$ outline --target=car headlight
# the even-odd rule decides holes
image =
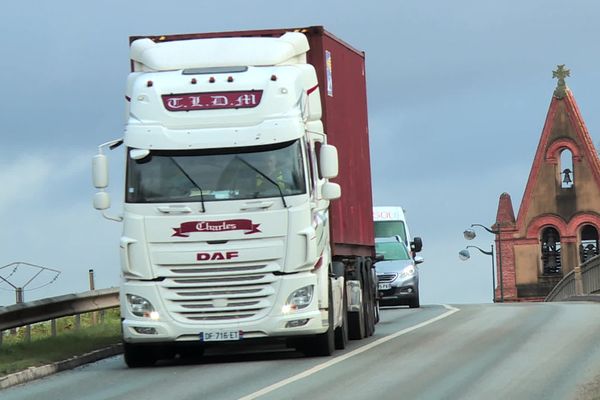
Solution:
[[[295,310],[303,309],[309,306],[312,300],[314,291],[314,285],[307,285],[292,292],[286,301],[286,302],[282,308],[282,312],[285,314]]]
[[[127,294],[126,296],[130,310],[134,316],[143,317],[149,318],[155,320],[159,319],[159,314],[154,308],[150,301],[143,297],[136,295],[131,294]]]
[[[416,268],[412,265],[406,267],[400,272],[399,277],[403,279],[403,278],[407,278],[412,276],[415,275],[416,271]]]

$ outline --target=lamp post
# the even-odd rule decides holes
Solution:
[[[498,247],[497,245],[499,275],[498,279],[500,286],[500,302],[504,301],[503,283],[502,260],[501,233],[500,229],[494,230],[490,228],[480,224],[471,224],[471,228],[476,227],[480,227],[484,229],[488,232],[498,236],[498,241]],[[471,240],[475,238],[476,234],[475,230],[471,229],[466,229],[463,233],[465,240]]]
[[[475,248],[484,254],[492,257],[492,285],[493,295],[492,299],[494,303],[496,302],[495,289],[495,280],[494,276],[495,272],[495,267],[494,258],[493,245],[491,245],[491,250],[489,251],[484,250],[476,246],[469,245],[464,249],[459,252],[459,258],[463,261],[467,261],[470,257],[470,252],[467,250],[470,248]]]

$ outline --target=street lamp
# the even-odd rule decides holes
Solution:
[[[484,229],[488,232],[497,235],[498,241],[498,247],[497,245],[498,258],[499,278],[498,278],[500,285],[500,302],[504,301],[503,283],[502,260],[502,254],[500,229],[494,230],[483,225],[479,224],[471,224],[471,228],[476,226]],[[476,234],[475,230],[471,229],[466,229],[463,233],[465,240],[471,240],[475,238]]]
[[[467,261],[470,257],[470,253],[468,249],[471,248],[475,248],[484,254],[492,257],[492,282],[493,296],[492,298],[494,303],[496,302],[495,291],[495,278],[494,280],[495,267],[494,260],[493,245],[491,245],[491,250],[487,251],[482,249],[477,246],[473,246],[469,245],[464,249],[459,252],[459,258],[463,261]]]

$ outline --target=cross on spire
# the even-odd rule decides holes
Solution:
[[[570,76],[570,70],[565,68],[564,64],[560,65],[557,65],[557,70],[553,71],[553,78],[558,78],[557,86],[554,92],[554,96],[560,99],[565,96],[567,87],[565,82],[565,78]]]

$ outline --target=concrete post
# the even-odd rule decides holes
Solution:
[[[16,290],[16,303],[19,304],[23,303],[24,302],[23,293],[23,288],[19,287],[17,287]]]
[[[89,269],[88,273],[89,275],[89,287],[91,291],[96,289],[95,288],[94,271],[93,269]],[[95,312],[93,312],[91,313],[92,325],[96,325],[97,323],[97,313]]]
[[[21,287],[16,287],[15,290],[16,300],[16,304],[20,304],[24,302],[23,297],[23,288]],[[17,334],[17,328],[12,328],[10,331],[11,335],[13,335],[13,336]]]
[[[581,269],[579,265],[577,265],[574,269],[575,289],[575,295],[580,296],[584,294],[583,286]]]
[[[17,287],[16,290],[16,303],[19,304],[23,303],[24,301],[23,288],[21,287]],[[31,327],[32,326],[29,325],[25,326],[25,341],[30,343],[31,339]],[[16,329],[15,332],[16,334]]]
[[[89,286],[90,290],[95,290],[94,274],[94,270],[93,269],[89,269],[88,274],[89,272]]]

